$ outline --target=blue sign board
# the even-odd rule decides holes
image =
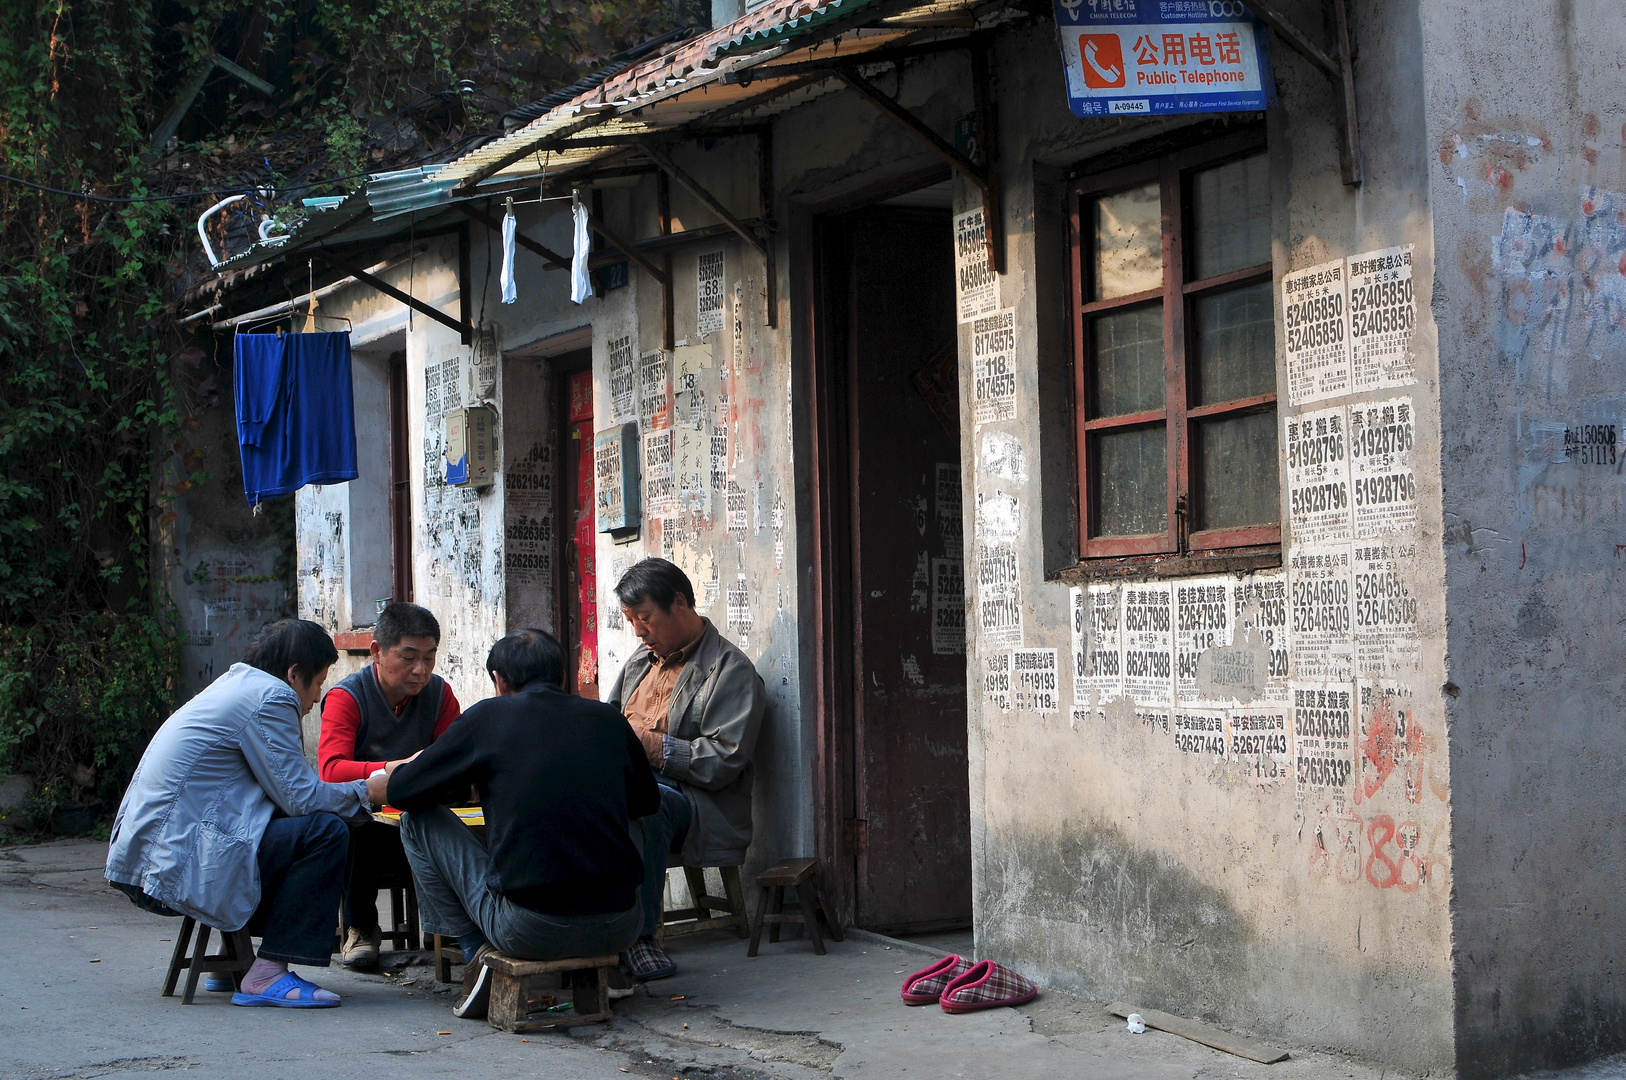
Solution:
[[[1263,110],[1273,102],[1275,94],[1265,27],[1250,14],[1242,0],[1054,0],[1071,112],[1080,117]]]

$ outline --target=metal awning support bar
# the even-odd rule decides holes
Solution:
[[[636,245],[625,241],[605,226],[601,220],[590,213],[588,219],[590,227],[602,237],[606,242],[636,263],[664,286],[668,279],[666,274],[639,251]]]
[[[994,148],[988,136],[984,135],[986,166],[979,166],[852,68],[841,68],[835,73],[880,112],[895,122],[977,185],[983,191],[985,228],[990,254],[990,262],[996,273],[1004,273],[1004,258],[998,188],[995,181]],[[980,118],[985,133],[991,130],[992,114],[982,106],[987,95],[985,61],[975,73],[982,75],[982,84],[976,89]]]
[[[687,190],[714,215],[760,253],[764,260],[767,297],[767,323],[771,328],[777,325],[776,267],[771,245],[765,237],[750,229],[695,179],[677,164],[665,147],[653,141],[641,143],[642,151],[661,168],[665,174]]]
[[[462,335],[465,342],[472,341],[472,328],[427,303],[400,290],[341,256],[329,252],[325,254],[330,263],[352,277],[371,286],[380,292],[406,305],[415,311],[439,322]],[[465,287],[460,282],[460,291],[465,291]]]
[[[1273,0],[1245,0],[1247,7],[1286,43],[1334,81],[1341,91],[1343,111],[1339,147],[1344,184],[1358,187],[1363,180],[1360,150],[1358,116],[1349,42],[1346,0],[1332,0],[1338,35],[1338,58],[1332,57],[1283,16]]]

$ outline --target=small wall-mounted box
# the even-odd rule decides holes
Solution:
[[[596,433],[594,437],[594,492],[597,531],[610,533],[615,542],[624,542],[637,537],[640,525],[640,444],[637,423],[628,423]]]
[[[445,482],[449,485],[482,487],[494,484],[496,473],[496,427],[494,411],[484,405],[451,410],[446,417]]]

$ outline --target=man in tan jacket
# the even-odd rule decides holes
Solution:
[[[677,971],[669,956],[655,944],[669,853],[679,853],[688,866],[736,866],[742,864],[751,839],[751,760],[765,708],[765,686],[750,660],[695,611],[693,586],[681,569],[666,560],[648,557],[627,570],[615,587],[622,611],[645,648],[625,663],[608,700],[624,713],[642,743],[661,789],[661,811],[644,819],[643,933],[628,955],[635,979],[662,979]]]

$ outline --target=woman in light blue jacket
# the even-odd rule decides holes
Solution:
[[[349,848],[347,819],[358,820],[383,801],[386,778],[324,784],[303,756],[300,719],[318,698],[337,651],[329,635],[316,623],[288,618],[263,629],[244,658],[175,713],[160,728],[145,751],[114,820],[105,877],[143,909],[167,916],[186,915],[228,933],[246,927],[263,940],[255,962],[232,999],[235,1005],[306,1008],[338,1006],[340,998],[291,972],[287,964],[328,966]]]

